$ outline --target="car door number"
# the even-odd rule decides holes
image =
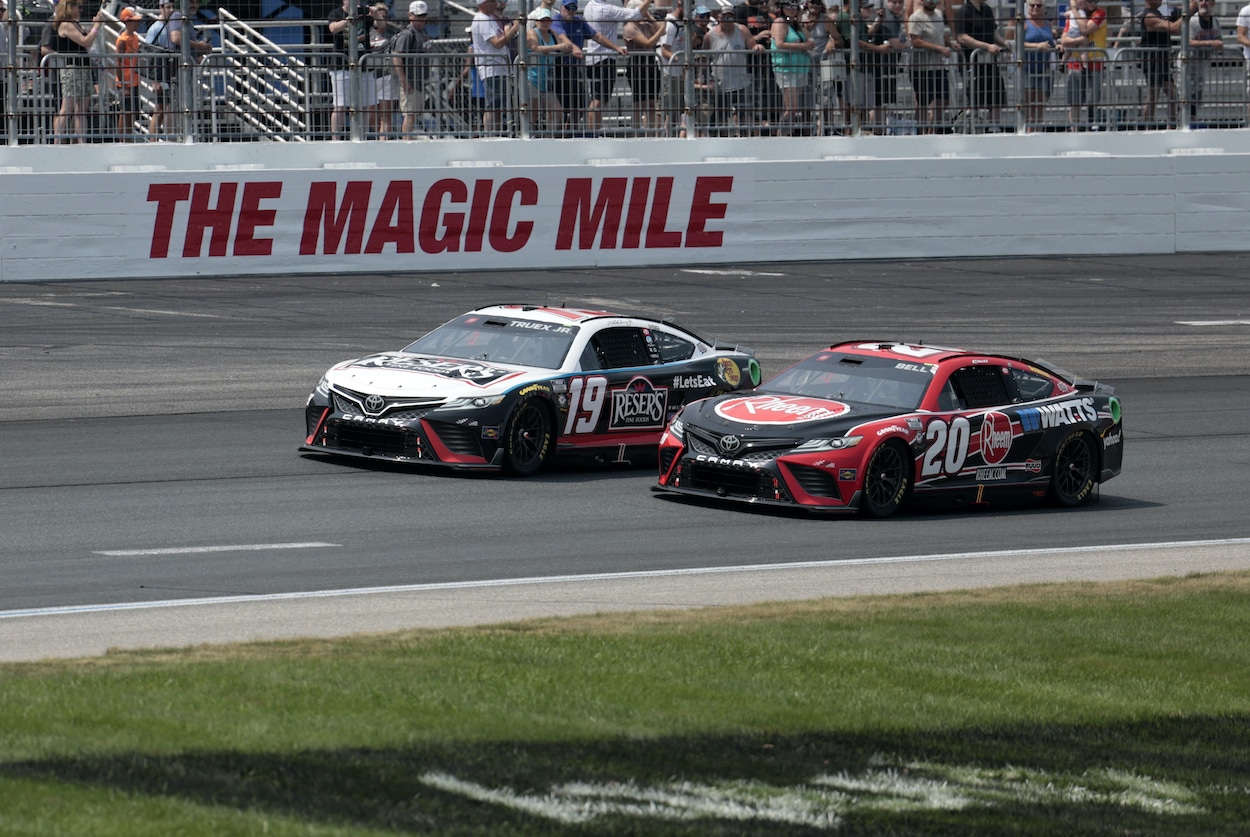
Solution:
[[[563,432],[566,435],[577,433],[593,433],[597,427],[608,396],[608,378],[601,376],[592,376],[583,378],[575,378],[570,381],[568,414]]]
[[[967,418],[960,416],[952,419],[948,422],[940,419],[930,422],[926,429],[926,439],[929,443],[924,455],[921,473],[925,478],[942,474],[958,474],[966,461],[971,436],[970,423]]]

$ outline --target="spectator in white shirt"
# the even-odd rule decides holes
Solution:
[[[600,130],[602,123],[602,107],[609,99],[617,79],[616,56],[627,54],[627,50],[618,43],[621,24],[642,19],[652,19],[650,13],[651,0],[643,0],[638,8],[628,9],[613,0],[590,0],[585,9],[585,19],[604,40],[616,45],[612,50],[598,40],[588,42],[584,48],[591,102],[587,114],[587,128],[593,132]]]

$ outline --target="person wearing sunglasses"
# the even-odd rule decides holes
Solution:
[[[61,106],[53,125],[58,145],[71,140],[67,133],[72,120],[73,131],[72,142],[85,142],[87,130],[87,115],[95,88],[96,80],[89,53],[101,28],[102,9],[97,9],[90,28],[84,28],[80,21],[84,4],[75,0],[59,0],[52,18],[55,24],[55,51],[62,56],[58,74],[61,88]]]
[[[1053,20],[1047,17],[1044,0],[1028,0],[1026,7],[1024,39],[1024,88],[1025,132],[1030,133],[1038,129],[1044,122],[1046,105],[1053,91],[1053,77],[1054,57],[1057,44]]]

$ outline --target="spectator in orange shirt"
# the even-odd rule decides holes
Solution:
[[[128,7],[121,10],[119,17],[125,27],[115,41],[116,65],[115,76],[120,102],[117,130],[120,137],[125,137],[133,133],[134,126],[140,111],[139,95],[141,79],[137,69],[140,46],[140,38],[137,31],[142,20],[142,15],[133,8]]]

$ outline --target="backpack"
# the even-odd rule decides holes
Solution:
[[[142,76],[157,84],[168,84],[175,76],[178,54],[172,47],[166,21],[158,20],[148,29],[140,43],[140,56],[138,71]]]

